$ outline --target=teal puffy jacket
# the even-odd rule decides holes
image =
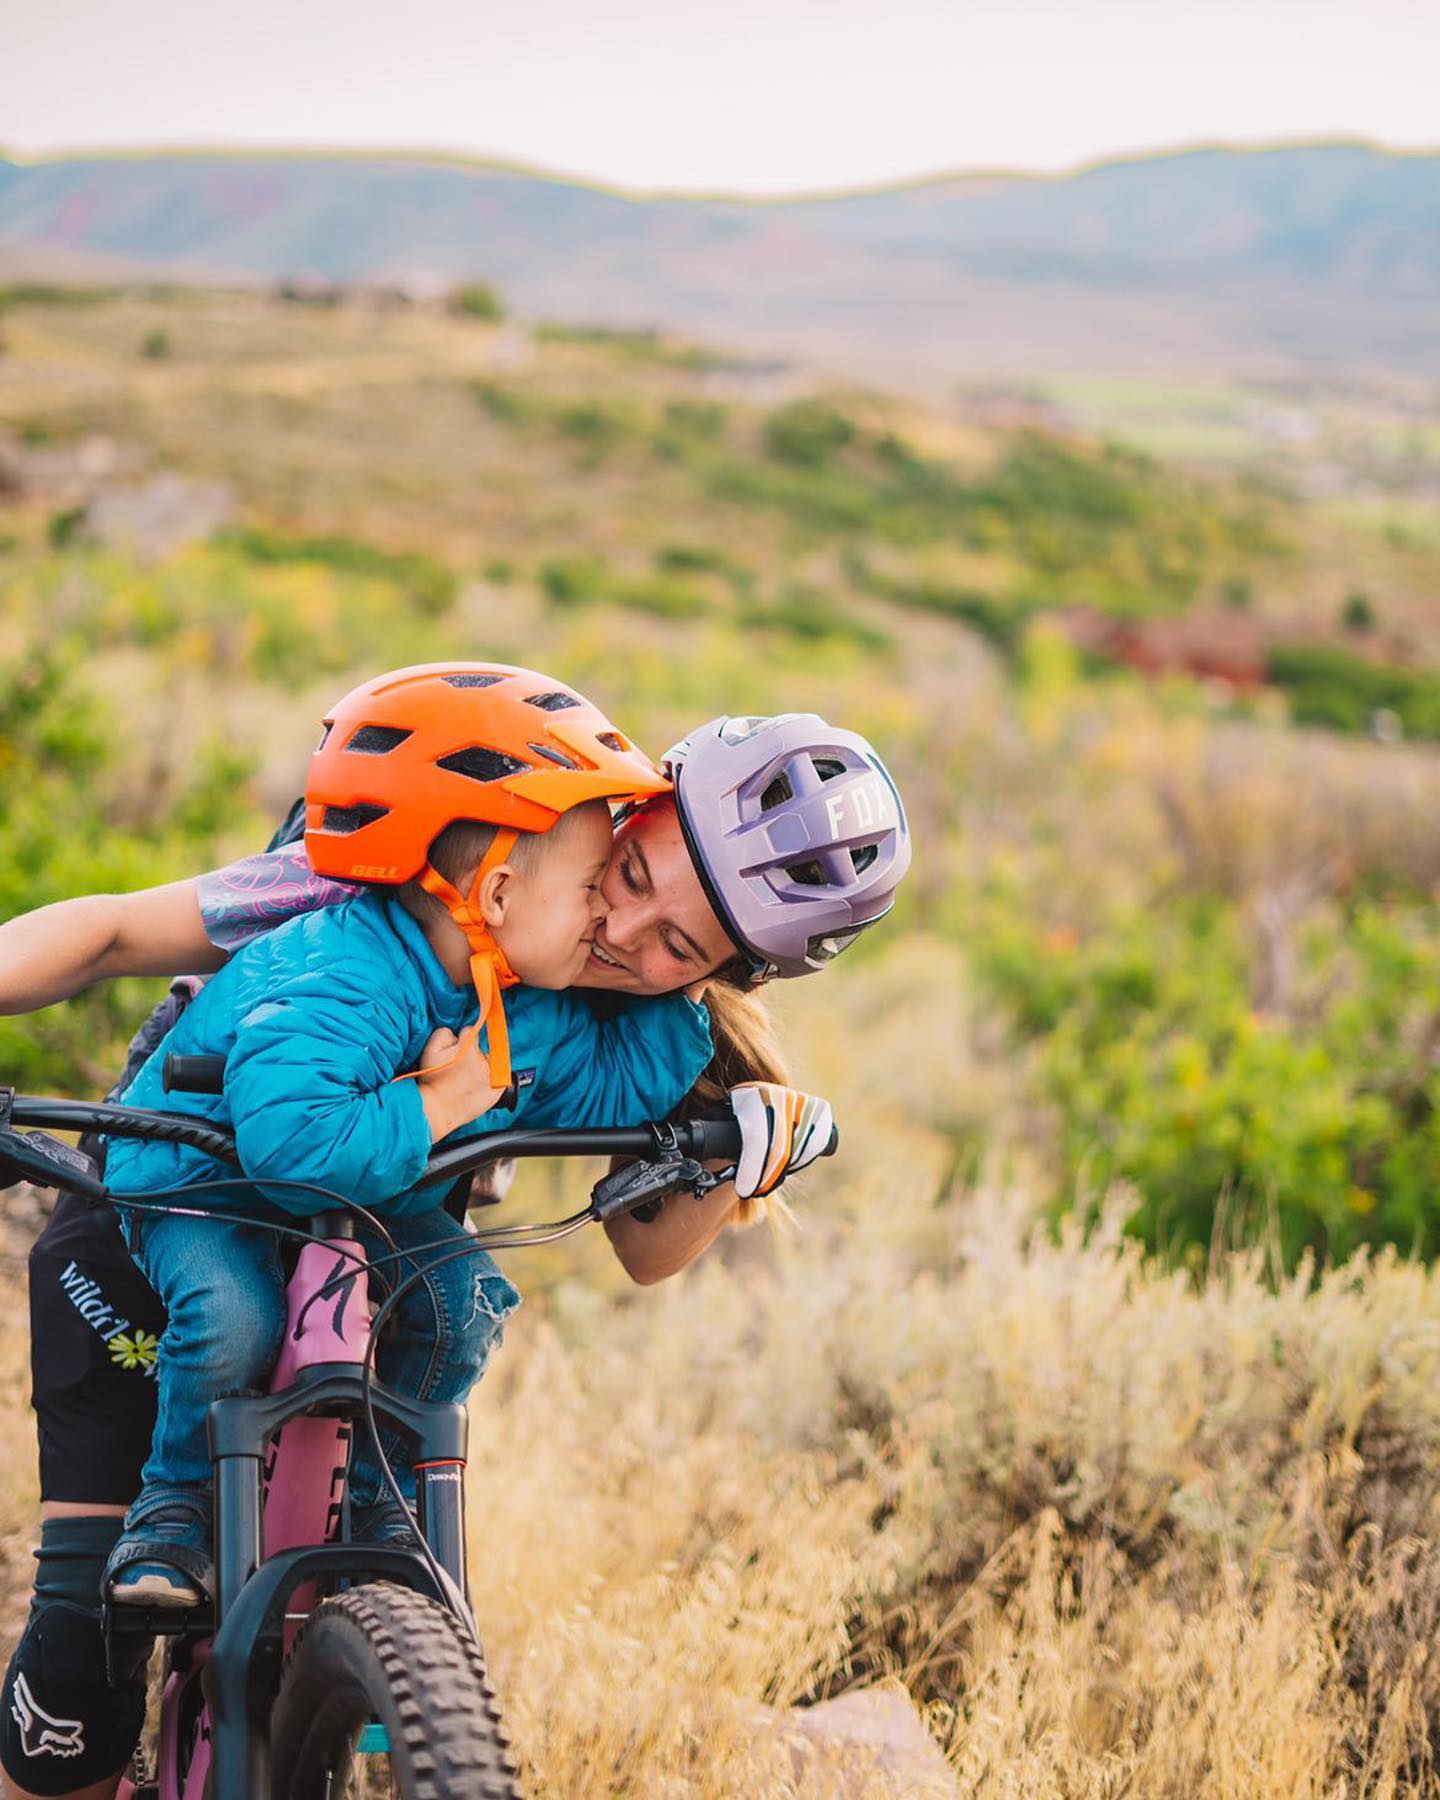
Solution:
[[[442,1025],[458,1032],[479,1016],[475,992],[450,981],[417,923],[394,898],[371,891],[351,901],[306,914],[252,940],[206,985],[141,1069],[124,1097],[128,1105],[203,1115],[234,1127],[242,1168],[254,1187],[195,1197],[198,1206],[254,1208],[257,1197],[299,1215],[326,1209],[324,1197],[265,1185],[277,1181],[312,1181],[384,1214],[399,1216],[438,1207],[444,1188],[414,1189],[432,1145],[416,1082],[392,1078],[415,1067],[431,1033]],[[518,1100],[512,1109],[494,1109],[447,1141],[511,1128],[630,1126],[667,1116],[693,1085],[713,1053],[706,1010],[677,995],[625,1003],[611,1018],[599,1018],[578,994],[516,987],[505,995]],[[233,1175],[234,1171],[189,1148],[113,1138],[107,1152],[107,1182],[117,1194],[145,1195],[183,1182]],[[221,1096],[165,1095],[162,1085],[163,1058],[171,1052],[225,1056],[225,1088]]]

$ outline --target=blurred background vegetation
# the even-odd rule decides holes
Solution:
[[[474,284],[430,305],[335,291],[10,290],[0,327],[0,917],[69,894],[170,880],[258,846],[299,788],[320,713],[348,684],[382,667],[452,655],[533,663],[580,685],[654,753],[714,713],[814,709],[873,736],[899,776],[917,837],[917,865],[894,919],[821,981],[779,985],[771,997],[799,1079],[836,1099],[845,1155],[793,1191],[802,1233],[735,1233],[697,1271],[655,1293],[629,1294],[600,1241],[514,1267],[532,1297],[477,1399],[473,1566],[494,1663],[535,1792],[713,1797],[804,1792],[764,1713],[893,1676],[902,1679],[969,1792],[1101,1796],[1433,1793],[1440,1585],[1429,1537],[1440,1514],[1438,1053],[1440,1049],[1440,608],[1434,434],[1392,457],[1393,414],[1351,386],[1303,400],[1314,429],[1277,459],[1256,398],[1213,385],[1094,381],[906,399],[653,332],[514,321],[496,290]],[[159,983],[125,982],[0,1028],[0,1072],[28,1090],[101,1091]],[[33,1479],[17,1454],[0,1485],[0,1548],[13,1608],[28,1578]],[[524,1211],[571,1210],[577,1172],[538,1165],[521,1182]],[[23,1434],[23,1331],[0,1332],[13,1437]]]
[[[890,1081],[927,1062],[937,1033],[965,1033],[978,1074],[932,1095],[925,1118],[958,1169],[1007,1156],[1051,1214],[1126,1192],[1129,1228],[1169,1257],[1204,1256],[1214,1242],[1267,1241],[1285,1266],[1382,1242],[1427,1256],[1440,1247],[1436,846],[1440,541],[1411,527],[1404,491],[1359,517],[1352,500],[1306,498],[1240,441],[1231,460],[1164,458],[1141,446],[1147,427],[1216,405],[1213,391],[1098,383],[1048,400],[1115,412],[1115,431],[1062,423],[1029,401],[959,396],[928,406],[766,364],[752,383],[713,351],[658,332],[508,323],[496,289],[473,283],[426,307],[325,294],[12,289],[4,295],[3,658],[0,680],[0,908],[9,913],[69,893],[169,879],[256,843],[299,785],[314,719],[348,682],[380,667],[447,655],[502,657],[548,667],[596,694],[653,751],[714,712],[814,708],[872,734],[894,761],[913,813],[920,858],[896,925],[860,957],[954,953],[959,977],[936,988]],[[142,996],[123,985],[28,1021],[0,1021],[0,1055],[26,1084],[91,1089],[104,1080]]]

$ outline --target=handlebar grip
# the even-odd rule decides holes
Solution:
[[[737,1162],[742,1152],[742,1133],[739,1125],[732,1115],[694,1120],[685,1128],[689,1134],[687,1149],[696,1159]],[[837,1153],[840,1139],[838,1128],[833,1126],[829,1142],[821,1154],[828,1157]]]
[[[742,1135],[738,1122],[728,1113],[721,1117],[703,1118],[691,1121],[688,1126],[690,1153],[699,1161],[737,1162],[742,1151]]]
[[[193,1055],[168,1053],[162,1067],[162,1086],[165,1093],[180,1092],[217,1095],[223,1092],[226,1059],[219,1055]]]

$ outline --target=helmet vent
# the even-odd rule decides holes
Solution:
[[[322,829],[328,832],[344,835],[352,834],[386,816],[389,810],[385,807],[366,803],[361,803],[349,807],[325,806]]]
[[[396,727],[365,725],[357,730],[346,745],[346,751],[372,755],[383,755],[397,747],[413,734],[410,730]]]
[[[519,759],[483,746],[472,746],[439,759],[437,766],[480,782],[496,781],[525,771],[530,766]]]
[[[603,746],[618,753],[627,753],[630,747],[626,740],[619,734],[615,732],[604,732],[597,735],[597,741]]]
[[[315,750],[315,755],[324,749],[333,731],[333,721],[326,721],[323,726],[321,734]]]
[[[793,881],[800,885],[817,887],[830,885],[826,873],[818,860],[813,860],[787,865],[786,872]]]
[[[856,930],[835,934],[821,934],[811,938],[807,946],[808,957],[814,962],[821,963],[831,961],[854,943],[862,933],[866,926],[875,921],[867,921]]]
[[[497,684],[507,678],[501,674],[468,672],[449,675],[443,677],[447,684],[457,688],[467,688],[472,689],[487,688]]]
[[[538,755],[564,768],[572,770],[578,769],[580,765],[571,758],[557,749],[536,743],[530,743],[528,747]]]
[[[854,870],[858,874],[869,868],[877,859],[879,852],[879,845],[871,844],[854,849],[851,853]]]
[[[788,777],[782,773],[769,783],[761,795],[761,813],[771,810],[793,798],[793,790]]]
[[[561,691],[555,691],[528,697],[527,703],[539,709],[553,712],[565,710],[579,706],[583,703],[574,695]]]
[[[841,761],[832,757],[817,757],[812,757],[813,765],[822,782],[828,781],[842,775],[846,772],[846,765]]]

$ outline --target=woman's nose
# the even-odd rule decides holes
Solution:
[[[644,929],[644,918],[639,909],[632,902],[610,907],[605,923],[607,940],[621,951],[633,949]]]

